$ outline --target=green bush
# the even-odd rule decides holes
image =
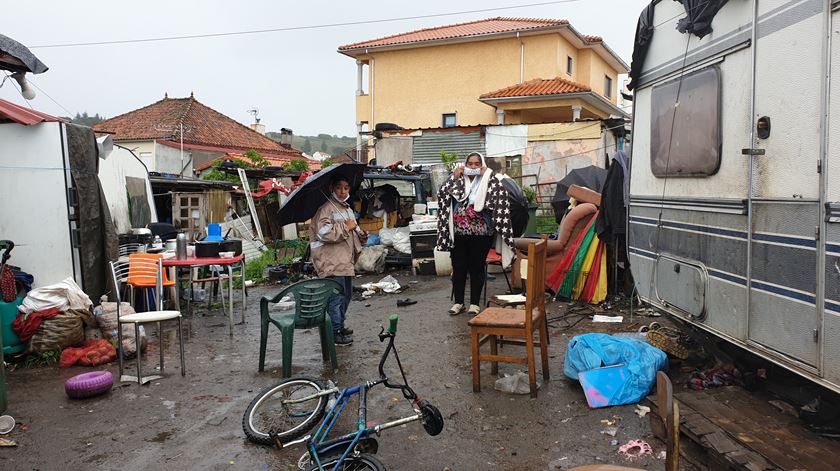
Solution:
[[[276,263],[275,252],[270,246],[269,249],[265,251],[257,258],[246,262],[245,273],[245,277],[256,282],[264,281],[263,275],[265,268]]]

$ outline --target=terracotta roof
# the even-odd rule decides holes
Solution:
[[[59,122],[63,121],[62,119],[24,107],[2,99],[0,99],[0,121],[5,120],[9,120],[24,125],[31,125],[43,122]]]
[[[535,79],[481,95],[479,99],[537,96],[556,95],[571,93],[578,93],[591,92],[591,87],[558,77],[553,79]]]
[[[570,24],[567,20],[522,18],[511,18],[497,17],[488,19],[424,29],[414,31],[361,42],[344,45],[339,47],[339,51],[395,45],[456,38],[473,37],[498,33],[517,31]]]
[[[180,141],[180,125],[183,124],[183,142],[186,143],[235,149],[281,152],[301,152],[285,146],[216,111],[197,101],[192,94],[187,98],[165,98],[148,106],[99,122],[93,127],[94,131],[111,133],[115,141],[140,140],[165,140]]]
[[[270,155],[279,158],[284,158],[288,159],[297,158],[305,158],[302,152],[289,146],[277,143],[281,146],[279,150],[261,150],[260,155]],[[229,147],[222,147],[218,146],[194,144],[184,142],[183,149],[227,153],[242,153],[241,150],[234,149]],[[180,141],[160,140],[156,140],[157,143],[171,148],[180,149]]]

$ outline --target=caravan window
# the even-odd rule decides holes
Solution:
[[[683,76],[653,88],[651,99],[651,171],[657,177],[680,176],[709,176],[715,174],[720,166],[721,146],[720,107],[720,70],[713,66]],[[679,91],[679,105],[675,108]]]

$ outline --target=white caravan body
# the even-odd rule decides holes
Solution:
[[[653,2],[655,29],[635,87],[627,244],[638,295],[653,306],[800,374],[840,393],[840,0],[729,0],[714,17],[711,33],[703,37],[677,31],[674,25],[687,13],[680,3],[670,0]]]

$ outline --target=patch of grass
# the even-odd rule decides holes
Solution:
[[[537,232],[543,234],[548,234],[553,233],[557,230],[558,226],[553,215],[549,216],[537,216],[536,225]]]
[[[60,358],[60,351],[50,351],[39,354],[29,354],[27,357],[19,367],[22,368],[33,368],[51,366],[57,364]]]
[[[264,281],[263,275],[265,268],[276,263],[275,250],[269,249],[264,252],[257,258],[247,262],[245,268],[245,277],[256,282]]]

